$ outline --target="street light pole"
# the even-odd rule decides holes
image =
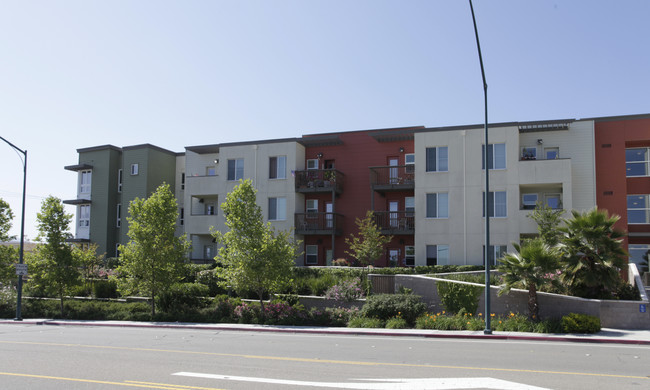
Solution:
[[[23,164],[23,184],[22,203],[21,224],[20,241],[19,260],[19,264],[24,264],[24,236],[25,214],[26,185],[27,171],[27,150],[22,150],[4,138],[0,136],[1,139],[18,152],[22,153],[24,157]],[[22,291],[22,285],[23,279],[22,275],[18,275],[17,288],[17,299],[16,314],[15,321],[22,321],[21,311]]]
[[[485,325],[484,334],[492,334],[491,325],[491,316],[490,299],[491,295],[490,288],[489,248],[490,238],[490,222],[489,187],[488,138],[488,116],[487,93],[487,86],[481,52],[478,31],[473,8],[472,0],[469,1],[472,16],[480,64],[483,83],[485,111],[484,138],[485,138],[484,151],[485,183],[484,203],[485,217],[485,239],[484,252],[485,274]]]

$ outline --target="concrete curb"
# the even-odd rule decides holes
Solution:
[[[36,319],[32,320],[27,319],[22,321],[8,320],[0,320],[0,324],[55,326],[76,326],[109,327],[173,329],[189,329],[193,330],[263,332],[305,334],[324,334],[358,336],[405,337],[452,339],[497,340],[522,341],[557,342],[639,345],[650,345],[650,339],[602,337],[597,334],[576,336],[570,335],[533,335],[529,333],[515,334],[511,333],[495,334],[480,334],[475,332],[461,331],[428,331],[407,329],[395,330],[356,328],[337,328],[315,327],[286,326],[252,325],[222,324],[172,323],[132,322],[110,321],[88,321]]]

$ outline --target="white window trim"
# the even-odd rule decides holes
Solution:
[[[487,144],[493,146],[492,164],[494,166],[488,170],[506,170],[508,165],[507,160],[507,150],[506,143],[504,142],[500,142],[498,143]],[[494,152],[494,146],[497,145],[504,145],[504,167],[502,168],[495,168],[496,162],[496,155]],[[482,167],[485,162],[483,158],[481,162],[482,170],[484,171],[486,167]],[[483,143],[481,148],[485,148],[485,154],[486,152],[487,154],[487,149]]]
[[[286,197],[270,197],[268,202],[269,208],[269,221],[286,221],[287,207]],[[271,199],[275,199],[275,212],[276,218],[272,219],[270,217],[271,211],[270,207]],[[279,211],[280,209],[278,203],[281,198],[284,202],[284,215],[281,216]]]
[[[537,146],[522,146],[520,155],[522,160],[528,159],[532,160],[536,160],[537,158],[538,150]],[[534,151],[534,155],[528,157],[525,153],[526,150],[530,150]]]
[[[121,207],[122,207],[121,203],[118,203],[117,206],[117,214],[116,227],[120,228],[121,226]]]
[[[425,172],[430,173],[434,173],[449,172],[449,147],[444,145],[439,146],[425,147]],[[428,160],[427,151],[429,149],[436,149],[436,170],[428,170],[427,168],[427,164]],[[447,168],[448,169],[444,170],[439,169],[440,163],[440,156],[439,149],[442,148],[446,148],[447,150]]]
[[[276,170],[276,177],[270,177],[270,171],[269,174],[269,180],[287,180],[287,155],[279,155],[277,156],[269,156],[269,165],[271,165],[272,158],[275,158]],[[280,164],[281,159],[283,159],[284,163]]]
[[[80,171],[79,178],[79,193],[82,194],[90,194],[92,190],[92,170],[82,170],[84,171]]]
[[[437,192],[435,193],[426,193],[425,198],[425,219],[449,219],[450,212],[449,211],[449,193],[447,192]],[[428,194],[435,194],[436,196],[436,217],[431,217],[427,216],[428,213],[426,201],[426,195],[430,195]],[[439,212],[440,208],[439,203],[440,205],[440,194],[446,194],[447,196],[447,216],[441,217]]]
[[[496,213],[496,202],[493,201],[493,206],[492,204],[493,208],[494,206],[493,215],[489,217],[492,219],[497,218],[501,219],[508,218],[508,200],[507,191],[503,190],[505,191],[490,191],[490,193],[493,193],[493,200],[494,200],[496,193],[505,193],[506,199],[505,204],[506,208],[505,212],[506,211],[505,215],[501,216],[497,216]],[[485,194],[484,190],[481,194],[482,198],[481,202],[484,204],[486,203]],[[489,215],[489,210],[487,210],[487,205],[485,205],[484,209],[487,215]],[[483,218],[487,217],[483,214]]]
[[[237,181],[244,178],[245,177],[244,166],[245,168],[244,162],[244,158],[232,158],[234,159],[229,159],[228,158],[226,170],[227,168],[227,180],[230,181]],[[234,169],[234,178],[230,178],[229,171],[229,169],[230,161],[234,161],[235,166]],[[238,171],[238,162],[241,162],[241,177],[238,177],[237,173]]]
[[[522,193],[521,196],[521,204],[522,210],[531,210],[535,209],[536,205],[539,201],[539,197],[540,199],[539,193]],[[524,200],[524,196],[535,195],[536,198],[532,208],[524,208],[527,206]]]
[[[119,169],[118,172],[118,193],[120,193],[122,192],[123,180],[123,169]]]
[[[628,225],[646,225],[650,224],[650,217],[648,221],[644,222],[630,222],[629,217],[628,218],[627,217],[628,221],[627,220]],[[650,205],[649,207],[645,207],[631,208],[627,207],[627,213],[629,214],[630,209],[631,210],[646,210],[646,213],[648,213],[650,209]],[[648,198],[650,198],[650,194],[629,194],[626,196],[644,196]],[[639,177],[641,176],[637,176],[635,177]]]
[[[317,159],[307,159],[306,168],[308,170],[318,170],[319,168],[319,160]],[[312,164],[315,166],[311,166],[310,168],[310,164]]]
[[[135,164],[131,164],[131,171],[130,171],[132,176],[138,175],[139,173],[139,164],[137,163],[133,163]]]
[[[306,245],[305,248],[305,264],[308,265],[314,265],[318,264],[318,245]],[[309,253],[309,249],[313,249],[314,247],[316,248],[316,252],[315,256],[316,260],[315,262],[309,262],[308,259],[310,255]]]
[[[631,148],[626,148],[626,153],[628,150],[637,149],[646,149],[646,156],[648,156],[646,160],[638,161],[628,161],[626,155],[626,177],[650,177],[650,147],[633,147]],[[644,175],[628,175],[627,172],[627,164],[645,164],[645,168],[646,174]]]

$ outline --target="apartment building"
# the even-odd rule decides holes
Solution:
[[[599,208],[608,210],[609,214],[616,214],[621,217],[617,224],[617,228],[627,231],[626,243],[631,262],[641,263],[644,255],[650,251],[650,114],[642,115],[595,118],[595,141],[596,153],[595,166],[597,174],[596,187],[597,201]]]
[[[422,126],[307,135],[297,138],[192,146],[179,154],[149,145],[118,148],[109,145],[79,150],[79,164],[65,168],[79,173],[77,198],[66,203],[77,205],[76,241],[97,242],[111,257],[117,243],[127,242],[125,225],[128,203],[136,197],[146,197],[162,182],[173,184],[179,204],[178,233],[186,233],[193,246],[189,259],[200,264],[213,261],[217,248],[210,231],[226,229],[220,206],[240,179],[251,179],[258,192],[257,200],[266,221],[279,230],[293,230],[304,251],[295,264],[329,266],[335,258],[350,258],[345,240],[358,231],[355,221],[372,209],[376,224],[384,234],[394,236],[375,266],[405,266],[447,264],[483,264],[485,213],[490,216],[491,239],[488,262],[492,263],[522,238],[538,233],[534,221],[528,217],[539,201],[555,209],[585,211],[597,205],[625,217],[619,224],[630,233],[630,251],[635,259],[650,248],[650,115],[490,124],[488,146],[484,145],[482,125],[429,128]],[[487,152],[491,187],[488,207],[483,206],[485,175],[483,157]]]
[[[175,169],[183,170],[184,160],[182,155],[148,144],[120,148],[112,145],[107,145],[78,149],[78,164],[68,166],[64,168],[77,173],[77,195],[75,199],[63,200],[65,204],[76,206],[75,235],[73,242],[98,244],[98,253],[105,253],[107,257],[117,256],[117,245],[128,241],[128,223],[127,219],[129,203],[136,198],[147,198],[161,183],[166,183],[176,190],[177,200],[179,192],[175,185]]]

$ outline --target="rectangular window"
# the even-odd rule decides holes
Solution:
[[[545,204],[552,209],[560,209],[562,208],[561,199],[561,195],[559,194],[545,194],[544,199],[545,197]]]
[[[650,244],[629,244],[628,246],[629,258],[629,262],[632,262],[638,265],[645,261],[644,256],[650,256]]]
[[[216,167],[214,166],[207,166],[206,169],[206,176],[216,176]]]
[[[184,224],[184,208],[180,208],[179,219],[179,223],[182,227]]]
[[[92,170],[86,170],[80,172],[80,185],[79,192],[82,193],[86,194],[91,193]]]
[[[139,164],[135,163],[137,164],[131,164],[131,175],[138,175],[139,171]]]
[[[506,169],[506,153],[505,142],[500,144],[488,144],[488,169]],[[485,169],[485,145],[482,145],[482,169]]]
[[[83,205],[79,206],[79,226],[82,227],[87,227],[89,226],[90,218],[90,205]]]
[[[628,224],[650,224],[650,195],[646,194],[641,195],[627,195],[627,214]]]
[[[634,148],[626,149],[626,177],[643,176],[650,176],[650,148]]]
[[[117,218],[116,225],[118,228],[121,227],[121,204],[117,204]]]
[[[305,256],[305,260],[306,264],[310,265],[314,265],[318,264],[318,245],[306,245]]]
[[[122,191],[122,185],[123,175],[123,171],[124,170],[120,169],[118,171],[118,193],[121,193]]]
[[[537,157],[537,148],[535,147],[522,147],[522,152],[521,156],[522,160],[535,160]]]
[[[544,148],[545,158],[546,159],[558,159],[559,157],[559,148],[557,147],[551,147],[547,148]]]
[[[415,172],[415,154],[413,153],[408,153],[410,154],[405,154],[405,163],[406,167],[405,168],[405,172],[411,174]]]
[[[316,170],[319,168],[318,159],[308,159],[307,162],[307,169],[310,170]]]
[[[205,260],[209,260],[214,258],[213,251],[213,246],[211,245],[204,245],[204,249],[203,253],[204,257]]]
[[[496,265],[497,260],[501,258],[506,254],[507,250],[507,245],[489,245],[488,256],[490,266],[491,265]],[[485,265],[485,247],[483,244],[483,262]]]
[[[526,194],[522,194],[522,209],[525,210],[534,210],[538,201],[538,194],[533,194],[530,193]]]
[[[405,265],[407,266],[411,266],[411,267],[415,266],[415,247],[413,246],[405,246]]]
[[[448,207],[448,193],[430,193],[426,195],[426,218],[449,218]]]
[[[507,217],[507,195],[506,191],[501,191],[499,192],[490,192],[488,197],[489,211],[489,217]],[[485,194],[483,191],[483,217],[485,217]]]
[[[426,149],[426,172],[439,172],[448,171],[448,147],[431,147]]]
[[[227,180],[238,180],[243,179],[244,175],[244,161],[243,157],[238,159],[228,159],[228,175]]]
[[[286,198],[282,197],[276,198],[268,198],[269,211],[268,218],[270,220],[286,220]]]
[[[306,200],[306,212],[309,213],[317,213],[318,211],[318,200],[314,199],[310,199]]]
[[[449,265],[449,245],[426,245],[426,261],[428,266],[435,265]]]
[[[275,157],[270,157],[269,166],[269,179],[286,179],[286,156],[277,156]]]
[[[185,173],[181,173],[181,190],[184,190],[185,188]]]

